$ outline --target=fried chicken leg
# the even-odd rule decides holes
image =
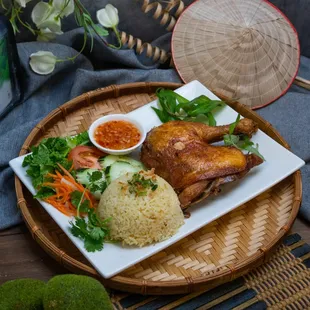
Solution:
[[[234,147],[220,146],[209,145],[211,143],[221,141],[224,135],[229,133],[229,125],[212,127],[201,123],[188,122],[182,121],[171,121],[152,129],[148,134],[141,151],[141,160],[147,168],[155,168],[155,173],[167,180],[178,193],[182,208],[184,208],[203,199],[212,194],[216,194],[219,190],[220,185],[226,183],[231,182],[242,177],[252,168],[262,163],[262,161],[257,155],[245,155],[238,149]],[[235,129],[234,134],[245,134],[251,137],[257,130],[257,126],[251,119],[241,119]]]

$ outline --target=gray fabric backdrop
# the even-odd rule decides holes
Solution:
[[[123,48],[122,50],[113,50],[105,46],[101,41],[96,39],[92,53],[88,49],[73,62],[69,62],[58,64],[54,73],[48,76],[40,76],[35,74],[29,69],[28,60],[30,54],[39,50],[48,50],[53,52],[57,57],[62,58],[74,55],[81,46],[83,41],[83,33],[81,29],[75,29],[74,17],[70,16],[63,22],[63,29],[67,32],[52,43],[37,43],[29,33],[22,32],[18,37],[18,50],[23,70],[21,79],[25,92],[23,104],[17,107],[0,121],[0,229],[4,229],[20,222],[21,218],[16,205],[16,199],[14,185],[14,175],[8,164],[9,160],[16,157],[25,139],[33,127],[45,116],[51,111],[68,100],[87,91],[108,85],[142,81],[161,81],[180,82],[177,73],[166,65],[151,62],[143,55],[136,55],[134,51]],[[307,131],[309,119],[309,105],[310,93],[296,86],[292,86],[288,93],[274,103],[258,111],[263,117],[273,124],[287,140],[296,154],[308,162],[302,170],[304,181],[303,202],[300,214],[306,219],[310,221],[310,184],[306,182],[310,175],[310,139]],[[170,42],[171,34],[166,32],[155,20],[141,12],[139,4],[132,0],[101,0],[97,1],[85,0],[85,4],[95,19],[95,11],[110,3],[114,4],[119,10],[120,20],[119,29],[127,32],[166,50],[170,50]],[[302,54],[310,58],[310,31],[308,26],[310,19],[310,2],[306,0],[295,0],[294,5],[288,0],[273,0],[288,16],[296,26],[301,40]],[[310,60],[303,56],[299,74],[310,80]],[[34,5],[34,1],[29,4],[29,10]],[[183,1],[187,4],[193,1]]]

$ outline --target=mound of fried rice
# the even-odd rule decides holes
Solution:
[[[132,245],[141,247],[156,242],[162,241],[174,235],[184,223],[184,216],[180,207],[180,203],[176,194],[172,187],[165,180],[158,176],[152,171],[141,171],[138,173],[146,178],[150,178],[159,185],[154,192],[151,188],[147,189],[147,194],[144,196],[140,196],[134,193],[130,193],[128,181],[132,179],[134,173],[128,173],[113,181],[110,184],[101,197],[98,209],[100,217],[105,218],[111,218],[110,225],[111,239],[124,242],[122,244]]]

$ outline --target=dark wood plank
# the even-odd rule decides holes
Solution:
[[[46,281],[55,275],[60,274],[67,273],[69,272],[53,259],[33,240],[25,225],[18,225],[20,226],[3,231],[0,237],[0,284],[1,284],[9,280],[20,278],[34,278],[44,280]]]
[[[48,255],[32,238],[29,232],[24,224],[23,224],[10,229],[0,232],[0,284],[12,279],[23,278],[27,277],[40,279],[45,281],[58,274],[70,273],[69,272]],[[305,241],[310,244],[310,224],[300,219],[297,219],[294,224],[292,232],[300,234]]]

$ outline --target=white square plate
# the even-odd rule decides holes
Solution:
[[[169,246],[211,222],[250,200],[285,178],[297,170],[304,165],[304,161],[296,156],[259,130],[252,138],[254,142],[259,144],[259,148],[266,160],[263,164],[251,170],[246,177],[239,181],[228,184],[223,186],[221,194],[215,197],[211,197],[190,208],[191,216],[185,220],[185,224],[179,229],[178,233],[169,239],[156,244],[140,248],[121,247],[121,244],[105,244],[104,248],[101,252],[89,253],[84,249],[82,241],[71,234],[69,228],[69,218],[47,203],[39,201],[45,209],[100,274],[105,278],[109,278]],[[145,128],[148,132],[152,127],[162,124],[150,106],[157,106],[157,100],[131,112],[130,116],[138,120]],[[201,95],[205,95],[212,99],[219,99],[198,81],[194,81],[180,88],[176,92],[188,99],[193,99]],[[35,194],[35,190],[22,165],[24,156],[10,160],[10,165],[16,174],[32,194]],[[227,124],[235,121],[238,113],[226,105],[216,116],[218,125]]]

